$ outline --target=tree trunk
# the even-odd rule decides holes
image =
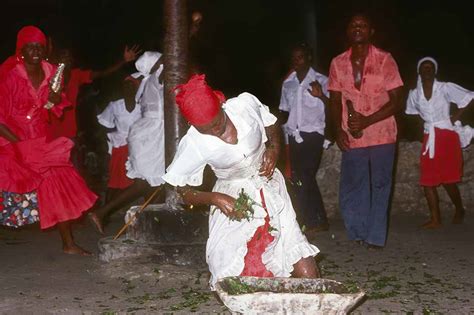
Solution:
[[[184,133],[185,129],[185,124],[180,114],[175,102],[175,95],[173,90],[177,84],[185,83],[188,78],[188,32],[187,9],[186,0],[164,0],[164,7],[165,36],[164,41],[164,109],[165,131],[165,159],[167,167],[171,162],[176,152],[180,139]],[[178,200],[178,195],[175,188],[169,187],[166,193],[166,202],[171,209],[179,209]]]

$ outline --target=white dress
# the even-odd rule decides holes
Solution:
[[[159,69],[153,74],[149,78],[144,87],[143,95],[141,98],[140,105],[143,111],[143,117],[135,122],[131,127],[128,137],[129,151],[129,157],[126,164],[127,174],[128,178],[138,178],[146,180],[152,186],[158,186],[164,183],[162,177],[165,172],[164,147],[164,116],[163,85],[158,81],[163,68],[162,64]]]
[[[258,99],[249,93],[243,93],[237,97],[228,100],[222,107],[237,129],[238,144],[229,144],[216,137],[199,133],[195,128],[191,127],[181,141],[174,159],[163,178],[167,182],[175,186],[198,186],[202,184],[204,167],[209,164],[218,178],[212,191],[224,193],[236,198],[242,189],[261,205],[260,191],[262,188],[270,220],[270,225],[277,230],[270,231],[275,238],[262,255],[262,260],[268,270],[278,277],[289,277],[293,269],[293,265],[302,258],[314,256],[319,252],[318,248],[310,244],[302,233],[296,220],[296,216],[281,173],[277,168],[271,180],[258,175],[267,139],[264,127],[274,124],[276,119]],[[247,252],[247,243],[252,237],[258,227],[264,224],[265,210],[259,206],[255,207],[254,218],[249,221],[232,221],[216,207],[212,206],[210,210],[209,227],[209,236],[206,249],[206,258],[211,274],[210,284],[212,290],[217,280],[224,277],[240,275],[244,268],[244,258]]]
[[[107,133],[108,141],[108,151],[111,155],[112,148],[118,148],[127,145],[127,139],[130,128],[131,125],[141,117],[141,110],[139,105],[137,104],[131,113],[126,108],[125,99],[119,99],[119,100],[110,102],[103,112],[97,116],[99,123],[107,128],[115,128],[114,131]]]

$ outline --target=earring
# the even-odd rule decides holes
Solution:
[[[22,59],[26,58],[22,55],[21,58]]]

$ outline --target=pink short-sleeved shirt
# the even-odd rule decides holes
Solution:
[[[369,115],[377,111],[390,100],[387,92],[403,85],[402,81],[399,74],[397,65],[391,54],[370,45],[368,54],[365,62],[361,86],[359,91],[355,86],[351,60],[351,48],[333,59],[331,63],[328,87],[328,90],[333,91],[341,92],[342,96],[342,103],[346,105],[346,100],[351,100],[356,111],[364,115]],[[349,148],[359,148],[396,142],[397,129],[395,118],[392,116],[370,126],[363,130],[363,136],[357,140],[349,134]],[[348,129],[347,123],[348,117],[346,106],[342,106],[342,127],[346,132]]]

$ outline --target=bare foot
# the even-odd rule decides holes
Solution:
[[[84,256],[92,256],[92,253],[83,249],[77,245],[75,243],[74,245],[68,246],[63,246],[63,252],[67,254],[72,254]]]
[[[420,226],[421,228],[426,229],[435,229],[441,227],[441,223],[436,221],[429,221],[425,223]]]
[[[103,235],[105,234],[101,220],[95,212],[90,212],[88,215],[88,216],[92,223],[95,228],[96,228],[97,232]]]
[[[461,211],[456,211],[453,218],[452,223],[455,224],[462,224],[464,219],[465,213],[465,211],[463,210]]]

